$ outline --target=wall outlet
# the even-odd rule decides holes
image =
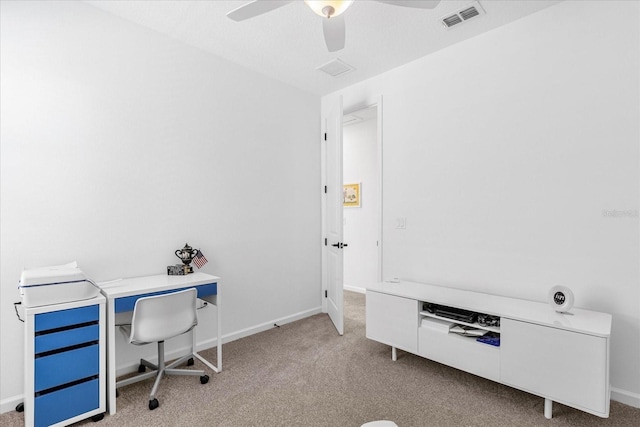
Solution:
[[[396,229],[406,229],[406,218],[404,217],[398,217],[400,218],[396,218]]]

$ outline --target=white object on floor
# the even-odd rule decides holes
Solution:
[[[374,421],[368,422],[362,425],[361,427],[399,427],[394,422],[386,420],[377,420],[379,421]]]

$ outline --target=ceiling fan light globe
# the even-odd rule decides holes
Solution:
[[[325,17],[332,17],[337,16],[343,13],[353,2],[353,0],[303,0],[314,12],[320,16]]]

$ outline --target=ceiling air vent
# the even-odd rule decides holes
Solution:
[[[350,66],[339,59],[335,59],[315,69],[325,72],[334,78],[347,73],[354,70],[354,67]]]
[[[456,14],[455,15],[449,16],[442,19],[442,21],[447,28],[460,23],[463,22],[461,17]]]
[[[485,13],[481,6],[480,6],[479,2],[475,1],[458,10],[441,18],[442,23],[447,29],[475,17]]]

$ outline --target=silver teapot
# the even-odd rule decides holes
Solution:
[[[175,255],[187,266],[189,266],[198,251],[194,249],[191,247],[186,243],[184,247],[184,248],[175,251]]]

